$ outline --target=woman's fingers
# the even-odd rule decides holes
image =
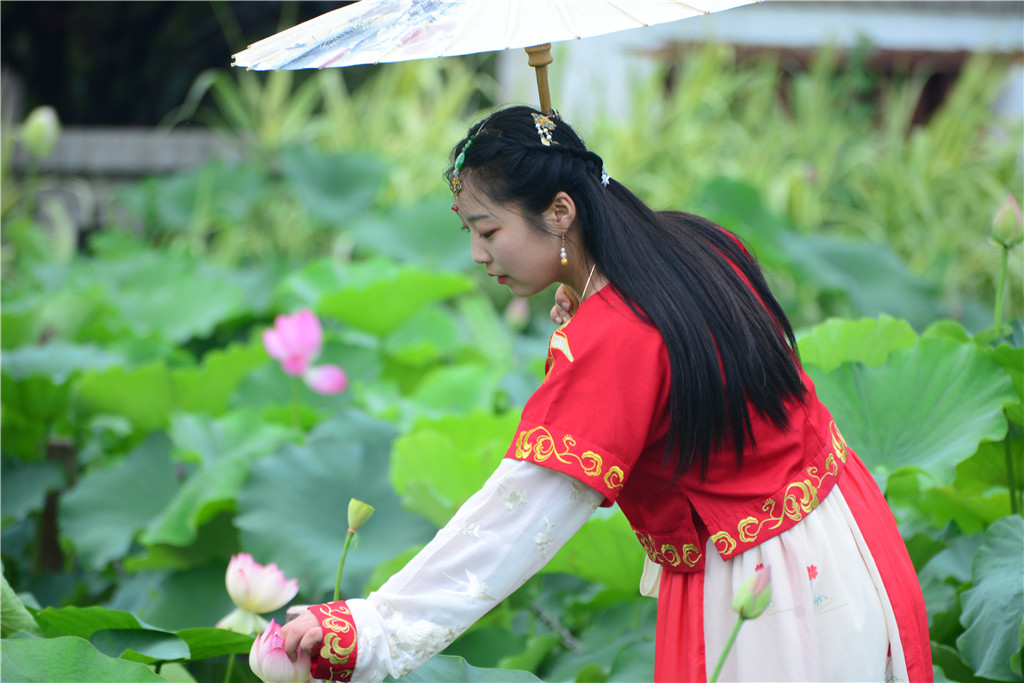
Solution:
[[[311,656],[315,648],[319,647],[323,639],[322,629],[317,625],[306,632],[301,639],[299,643],[299,648],[307,654]]]
[[[289,657],[294,661],[298,648],[308,652],[319,643],[322,636],[322,631],[316,618],[311,612],[307,611],[283,625],[279,634],[284,642],[284,648]]]
[[[558,324],[563,324],[567,322],[575,312],[579,304],[579,297],[572,288],[562,283],[557,289],[555,295],[555,305],[552,309],[550,314],[552,321]]]

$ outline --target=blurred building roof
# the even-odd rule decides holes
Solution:
[[[551,68],[553,105],[577,121],[588,119],[588,112],[626,113],[626,93],[631,79],[644,78],[657,64],[653,57],[705,42],[726,42],[750,51],[768,49],[795,54],[828,45],[851,49],[866,40],[877,51],[922,57],[987,52],[1024,54],[1024,3],[1020,0],[995,1],[931,0],[905,1],[900,0],[822,1],[768,0],[682,21],[553,45],[554,63]],[[534,76],[520,50],[501,54],[498,73],[505,101],[536,102]],[[1024,71],[1018,65],[1000,102],[1000,110],[1024,117]]]

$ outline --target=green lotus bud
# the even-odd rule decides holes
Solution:
[[[348,510],[348,524],[350,532],[354,532],[369,520],[375,510],[373,507],[356,499],[350,499]]]
[[[732,606],[742,619],[754,619],[761,615],[768,605],[771,599],[771,580],[770,565],[758,571],[741,585],[734,595]]]
[[[992,238],[1000,245],[1007,249],[1011,248],[1024,240],[1022,225],[1024,218],[1020,207],[1012,195],[1008,195],[994,216],[992,227]]]
[[[61,132],[61,126],[56,112],[51,106],[40,106],[31,111],[22,126],[21,133],[22,140],[30,157],[36,161],[40,161],[50,156],[55,148]]]

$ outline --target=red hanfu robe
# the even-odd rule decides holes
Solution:
[[[926,614],[917,578],[894,519],[874,480],[849,446],[805,373],[800,374],[807,391],[805,401],[789,403],[789,428],[780,430],[750,407],[754,439],[738,468],[733,452],[713,452],[706,479],[693,472],[676,481],[662,467],[668,425],[669,357],[659,330],[636,315],[610,285],[587,299],[571,321],[551,336],[544,383],[529,400],[506,458],[524,460],[570,475],[603,495],[605,506],[618,502],[648,556],[649,570],[660,593],[656,680],[705,681],[723,648],[719,632],[732,628],[731,591],[766,560],[772,561],[777,610],[743,628],[736,650],[755,653],[765,665],[738,658],[730,670],[735,677],[807,676],[824,679],[864,670],[881,680],[931,680],[932,673]],[[859,651],[859,633],[876,637]],[[788,634],[789,641],[772,642],[773,634]],[[829,639],[845,640],[842,652]]]

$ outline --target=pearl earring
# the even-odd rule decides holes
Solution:
[[[560,251],[560,261],[562,266],[568,265],[568,261],[567,254],[565,246],[565,238],[564,233],[561,238],[562,240],[562,245]]]

